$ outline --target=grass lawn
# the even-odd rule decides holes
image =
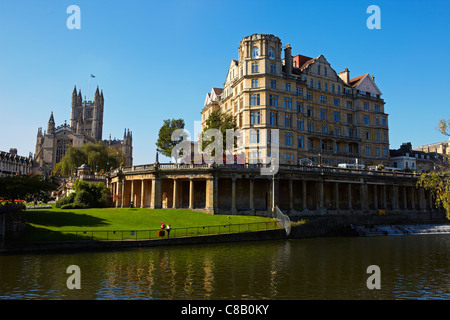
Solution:
[[[172,230],[170,236],[174,237],[235,232],[250,231],[265,229],[272,229],[276,227],[272,218],[252,216],[226,215],[211,215],[201,212],[178,209],[113,208],[80,209],[32,209],[26,210],[27,231],[19,240],[57,240],[86,239],[109,240],[158,238],[161,221],[172,226]]]

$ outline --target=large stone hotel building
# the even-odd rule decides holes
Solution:
[[[245,154],[247,163],[264,162],[264,155],[251,149],[251,142],[259,142],[262,134],[267,135],[267,141],[270,141],[270,130],[279,129],[279,154],[271,154],[270,157],[279,157],[279,164],[297,164],[308,160],[326,165],[337,165],[341,163],[358,163],[366,166],[380,164],[388,165],[389,149],[388,114],[385,113],[385,102],[381,97],[382,93],[375,83],[373,75],[365,74],[352,78],[348,69],[337,73],[323,55],[313,58],[298,54],[293,57],[290,43],[285,46],[283,60],[281,39],[273,35],[255,34],[242,39],[238,49],[239,59],[231,61],[223,88],[214,88],[206,96],[204,107],[201,112],[203,128],[212,111],[219,110],[223,113],[232,114],[237,125],[244,133],[246,150]],[[253,129],[257,137],[252,137],[248,132]]]

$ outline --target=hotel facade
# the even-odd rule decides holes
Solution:
[[[381,164],[389,165],[389,142],[388,115],[385,111],[385,101],[381,98],[382,94],[375,82],[373,75],[365,74],[352,78],[348,69],[337,73],[323,55],[313,58],[298,54],[293,56],[290,44],[285,45],[283,58],[281,40],[273,35],[255,34],[241,40],[238,50],[238,61],[232,58],[223,88],[213,88],[206,96],[204,107],[201,112],[203,129],[211,112],[218,111],[232,115],[238,128],[243,131],[246,163],[265,163],[265,157],[279,157],[279,163],[295,165],[310,162],[323,165],[336,166],[341,163],[356,163],[366,166]],[[265,154],[263,149],[256,149],[255,146],[267,142],[269,147],[271,141],[271,133],[272,129],[278,129],[279,151]]]

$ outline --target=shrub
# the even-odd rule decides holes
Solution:
[[[63,205],[66,205],[70,203],[73,203],[76,195],[75,193],[72,193],[67,196],[56,201],[55,206],[57,208],[62,208]]]
[[[86,204],[74,202],[75,203],[69,203],[62,206],[61,205],[61,209],[84,209],[89,208]]]

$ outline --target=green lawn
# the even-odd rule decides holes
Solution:
[[[27,231],[19,240],[58,240],[87,239],[106,240],[147,239],[158,238],[161,221],[172,226],[171,237],[226,233],[271,229],[276,227],[272,218],[251,216],[227,215],[211,215],[201,212],[177,209],[154,209],[126,208],[120,209],[112,208],[90,209],[75,209],[65,210],[53,208],[54,209],[33,209],[26,210]]]

